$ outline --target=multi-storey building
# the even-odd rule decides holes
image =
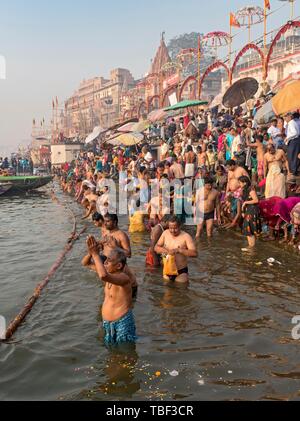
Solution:
[[[110,79],[106,79],[102,77],[97,77],[87,80],[82,81],[79,87],[70,98],[65,101],[65,111],[62,117],[60,114],[58,124],[59,126],[57,131],[63,131],[65,137],[83,137],[92,132],[95,126],[100,125],[104,128],[110,127],[118,120],[120,109],[120,98],[125,85],[127,90],[131,88],[135,85],[134,79],[129,70],[125,69],[113,69],[110,74]]]
[[[268,75],[266,81],[269,87],[272,88],[278,83],[292,74],[300,71],[300,36],[298,30],[293,29],[287,33],[286,36],[277,43],[273,51],[268,68]],[[258,53],[249,49],[249,53],[244,55],[239,61],[233,74],[233,83],[241,78],[250,77],[257,79],[263,89],[263,71],[262,60]],[[223,80],[223,92],[228,84],[227,80]],[[270,46],[269,44],[266,51],[269,51]]]

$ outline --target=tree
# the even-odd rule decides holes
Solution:
[[[187,33],[177,36],[170,40],[167,47],[172,61],[176,61],[177,57],[181,50],[192,48],[194,49],[198,49],[198,40],[199,34],[202,39],[203,35],[197,32],[190,32],[192,33]],[[210,65],[214,59],[210,51],[202,46],[201,49],[201,68],[204,69]],[[197,73],[198,69],[197,62],[197,58],[191,63],[185,63],[183,74],[187,76]]]

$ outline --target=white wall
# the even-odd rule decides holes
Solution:
[[[79,145],[52,145],[51,148],[51,161],[52,165],[61,165],[66,163],[70,163],[76,158],[78,154],[81,150],[81,146]]]

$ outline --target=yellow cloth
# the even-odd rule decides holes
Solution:
[[[164,267],[163,271],[163,275],[166,276],[178,276],[178,272],[176,262],[175,256],[172,256],[168,255],[167,257],[163,258],[163,267]]]
[[[143,212],[139,211],[138,211],[131,217],[130,218],[130,222],[129,233],[142,233],[146,231],[146,229],[144,223],[144,216]]]

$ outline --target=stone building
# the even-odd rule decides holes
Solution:
[[[114,124],[118,121],[120,110],[120,99],[125,85],[127,90],[135,86],[135,81],[129,70],[117,68],[110,72],[110,79],[106,79],[102,77],[97,77],[82,81],[77,89],[72,96],[65,101],[65,113],[60,118],[63,122],[63,128],[60,123],[59,131],[63,133],[65,138],[71,138],[78,137],[83,138],[93,131],[94,127],[100,125],[104,128],[107,128]]]

